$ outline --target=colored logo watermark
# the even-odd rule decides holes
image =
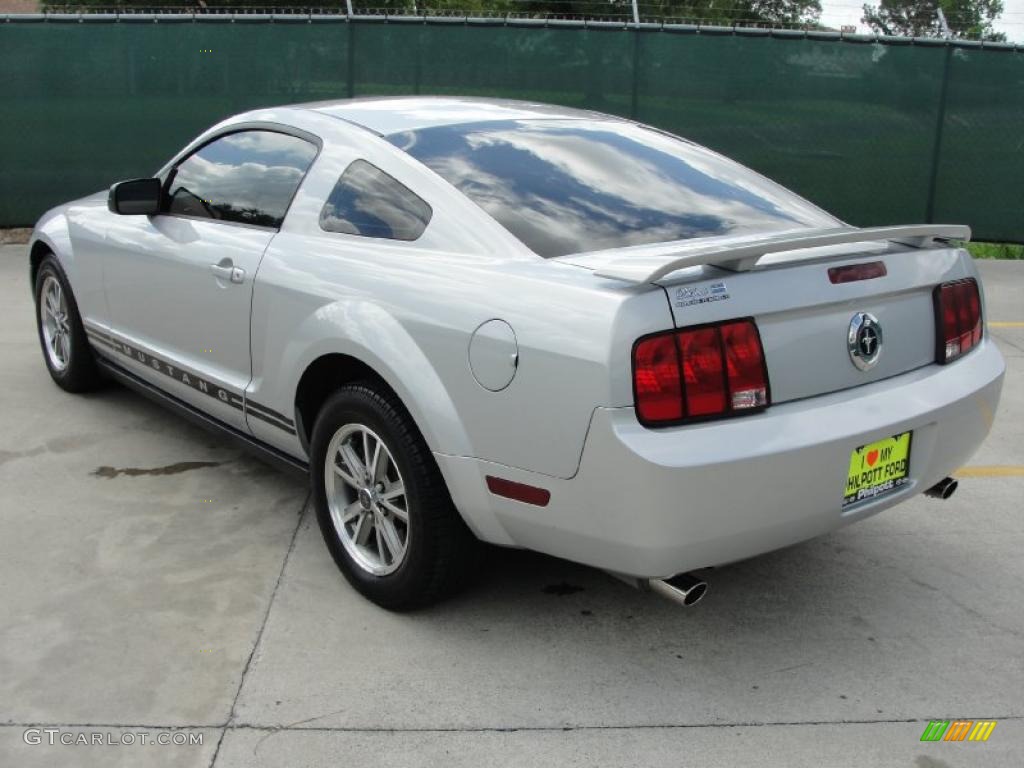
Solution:
[[[932,742],[941,741],[963,741],[984,742],[988,740],[997,724],[996,720],[960,720],[948,721],[932,720],[928,724],[919,740]]]

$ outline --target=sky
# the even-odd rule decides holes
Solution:
[[[868,33],[870,29],[860,21],[863,3],[852,0],[821,0],[822,10],[821,22],[837,29],[845,25],[857,26],[857,32]],[[1004,11],[1001,17],[994,25],[997,30],[1005,33],[1009,42],[1024,43],[1024,0],[1003,0]]]

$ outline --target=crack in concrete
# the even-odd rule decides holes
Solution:
[[[299,511],[298,518],[271,594],[261,623],[248,658],[242,672],[232,703],[227,721],[220,727],[221,731],[209,765],[213,768],[215,764],[227,730],[232,729],[236,713],[237,704],[247,676],[252,667],[256,652],[259,646],[275,600],[279,590],[287,564],[295,548],[298,534],[305,517],[305,512],[312,495],[308,493]]]

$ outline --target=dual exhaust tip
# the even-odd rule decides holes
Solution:
[[[640,589],[658,594],[684,607],[690,607],[701,601],[707,592],[707,583],[702,579],[690,573],[682,573],[666,579],[627,579],[615,574]],[[947,477],[924,492],[926,496],[943,500],[949,499],[958,489],[958,481],[951,477]]]

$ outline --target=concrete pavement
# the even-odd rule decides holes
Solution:
[[[477,588],[434,609],[403,615],[386,613],[358,597],[339,576],[305,507],[306,488],[118,386],[84,397],[67,396],[48,380],[36,340],[23,246],[0,247],[0,386],[0,583],[0,765],[163,766],[491,765],[912,766],[1019,766],[1024,746],[1024,624],[1018,584],[1024,579],[1024,477],[1007,472],[965,477],[956,496],[944,503],[921,498],[827,537],[708,573],[709,596],[687,612],[589,569],[529,553],[495,550]],[[993,435],[970,464],[991,469],[1024,467],[1024,264],[982,262],[994,335],[1008,360],[1008,378]],[[71,746],[24,743],[28,728],[83,733],[202,734],[202,744]],[[929,719],[998,719],[986,744],[920,743]],[[156,471],[114,474],[99,467]]]

